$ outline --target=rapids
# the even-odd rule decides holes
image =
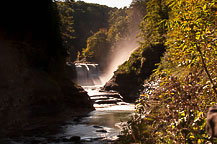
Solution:
[[[21,137],[9,139],[4,139],[0,140],[0,144],[53,144],[67,144],[71,143],[94,144],[104,144],[111,143],[117,139],[123,126],[132,114],[134,110],[134,104],[130,104],[123,101],[122,96],[118,93],[113,91],[109,91],[109,92],[101,90],[102,84],[101,77],[100,79],[101,73],[97,64],[86,64],[78,63],[75,64],[77,73],[77,83],[81,85],[88,94],[93,103],[96,110],[92,112],[85,116],[79,117],[74,117],[70,120],[65,121],[58,129],[57,131],[53,133],[48,130],[41,131],[39,135],[32,134],[26,137]],[[74,140],[78,139],[78,141]]]

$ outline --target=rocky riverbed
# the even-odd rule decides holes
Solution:
[[[84,88],[88,93],[90,97],[94,104],[96,110],[89,113],[88,115],[76,117],[72,117],[71,119],[67,119],[65,122],[58,126],[58,128],[52,131],[47,129],[41,130],[36,133],[32,133],[27,136],[12,138],[8,138],[0,140],[0,144],[72,144],[70,143],[94,144],[113,143],[117,139],[123,124],[127,121],[134,110],[134,106],[135,105],[123,102],[122,97],[118,93],[113,91],[107,92],[100,90],[100,86],[89,86]]]

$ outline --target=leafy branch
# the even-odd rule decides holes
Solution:
[[[213,81],[211,76],[208,70],[207,66],[205,62],[205,60],[203,56],[203,54],[200,47],[196,44],[197,49],[200,54],[201,59],[203,67],[212,85],[211,86],[217,96],[217,94],[216,85],[215,85],[214,81]]]

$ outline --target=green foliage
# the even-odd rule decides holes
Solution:
[[[117,10],[112,14],[110,20],[111,18],[110,23],[112,20],[112,23],[108,31],[108,40],[114,45],[118,42],[126,38],[129,33],[128,24],[129,24],[128,19],[126,12],[126,9],[119,9],[121,10]]]
[[[114,9],[110,14],[109,19],[109,27],[107,31],[107,40],[109,43],[109,47],[104,47],[110,49],[104,51],[110,52],[106,54],[109,55],[113,55],[117,52],[120,47],[123,48],[124,46],[120,44],[128,43],[135,40],[139,32],[138,24],[139,26],[139,24],[142,20],[146,12],[145,11],[145,7],[146,1],[140,0],[137,1],[133,2],[129,8],[118,9]],[[142,52],[138,52],[141,53],[141,54],[135,57],[135,59],[133,55],[131,61],[127,62],[120,68],[120,72],[124,72],[128,73],[131,71],[136,71],[137,67],[137,63],[139,63],[142,54]],[[89,47],[88,50],[84,50],[83,52],[83,56],[88,57],[88,55],[90,55],[89,58],[90,57],[94,57],[92,55],[95,55],[94,51],[90,52],[91,47]],[[103,61],[105,59],[103,59],[99,61]],[[94,61],[96,62],[96,58]],[[138,50],[141,51],[141,50],[142,49]],[[106,63],[102,64],[105,65],[105,64]]]
[[[75,55],[73,55],[74,58],[79,50],[81,53],[84,48],[87,48],[87,39],[95,33],[99,31],[101,29],[107,29],[109,26],[109,14],[115,9],[106,6],[95,4],[91,4],[80,1],[74,2],[71,6],[74,11],[73,15],[74,19],[75,38],[73,42],[76,49],[75,51]]]
[[[127,132],[132,132],[131,135],[137,135],[140,137],[127,137],[126,131],[120,141],[128,139],[131,142],[150,143],[150,139],[146,139],[146,134],[142,134],[142,137],[132,129],[141,124],[144,132],[146,127],[150,127],[148,132],[153,144],[154,143],[202,143],[217,142],[216,140],[212,141],[208,136],[205,131],[206,113],[209,107],[216,103],[216,95],[217,73],[216,58],[217,44],[216,40],[217,36],[216,25],[217,20],[216,17],[217,15],[216,0],[159,0],[157,1],[153,0],[147,3],[147,8],[150,7],[151,12],[147,14],[146,18],[153,16],[160,19],[160,15],[156,10],[165,11],[163,10],[169,9],[169,15],[161,15],[170,19],[167,21],[157,20],[152,22],[153,26],[144,21],[144,25],[148,27],[147,29],[143,29],[143,37],[149,41],[147,42],[143,42],[143,45],[150,44],[150,39],[155,43],[163,40],[166,42],[167,50],[158,67],[150,79],[150,81],[146,81],[146,85],[143,94],[141,95],[137,105],[137,112],[140,116],[140,118],[132,118],[133,123],[128,124],[129,129]],[[161,2],[165,4],[167,8],[153,6],[154,2]],[[164,22],[168,28],[166,32],[161,30]],[[149,32],[149,30],[153,30],[153,33]],[[163,35],[160,37],[155,37],[158,35]],[[149,123],[151,118],[152,123]]]
[[[127,74],[134,73],[138,72],[141,67],[140,68],[141,62],[141,56],[142,48],[139,48],[133,52],[130,57],[128,61],[127,61],[123,64],[119,66],[118,71],[116,73],[120,74],[124,73],[122,74]]]
[[[67,49],[68,53],[73,53],[75,51],[73,47],[73,39],[75,39],[75,33],[74,33],[75,31],[73,27],[74,22],[73,15],[74,11],[70,6],[74,3],[70,1],[71,2],[56,2],[59,13],[61,25],[61,34],[63,41],[63,46]]]
[[[208,71],[213,71],[217,72],[213,68],[213,64],[216,63],[215,55],[216,49],[216,41],[215,43],[216,31],[215,25],[216,21],[216,15],[214,10],[212,10],[215,4],[214,0],[209,3],[206,1],[195,2],[187,1],[185,2],[180,2],[173,6],[172,9],[175,9],[173,14],[171,14],[172,19],[170,21],[170,27],[174,28],[169,30],[168,37],[169,37],[167,43],[169,47],[173,47],[173,49],[170,49],[170,55],[175,58],[169,58],[173,61],[174,60],[182,66],[195,67],[203,67],[205,70],[212,85],[215,86],[217,83],[212,80],[215,76],[215,73],[210,75]],[[214,88],[214,91],[217,95],[217,92]]]
[[[165,1],[166,0],[152,0],[146,3],[147,7],[146,8],[147,13],[144,19],[145,20],[141,22],[140,27],[141,32],[140,35],[144,40],[143,42],[142,40],[142,46],[145,46],[151,44],[151,45],[156,44],[163,44],[165,41],[165,36],[167,29],[165,25],[165,24],[169,17],[168,14],[169,10],[168,6]]]
[[[82,51],[83,58],[85,58],[92,61],[97,62],[103,65],[106,65],[106,56],[98,49],[95,47],[101,47],[106,55],[114,55],[118,49],[120,43],[128,43],[129,41],[133,41],[138,33],[138,28],[137,26],[139,22],[140,22],[142,17],[136,19],[133,19],[133,14],[136,13],[135,11],[137,11],[137,7],[132,8],[129,9],[127,8],[121,9],[116,9],[111,12],[109,18],[109,27],[106,33],[106,41],[104,38],[105,43],[102,48],[102,44],[98,42],[102,40],[99,40],[97,38],[102,39],[99,37],[95,37],[100,33],[98,32],[96,33],[88,39],[87,44],[87,48]],[[132,30],[133,26],[133,25],[137,27],[133,29]],[[138,16],[141,12],[137,12]],[[97,54],[101,52],[101,56]]]
[[[142,5],[147,5],[146,10],[147,13],[144,19],[141,23],[140,26],[140,31],[141,29],[140,37],[144,40],[141,43],[140,48],[132,54],[128,62],[127,62],[120,67],[121,72],[124,69],[129,72],[131,68],[136,70],[137,72],[142,70],[137,70],[143,68],[143,64],[147,59],[151,53],[158,51],[162,53],[164,49],[164,35],[166,31],[165,22],[168,18],[168,10],[167,6],[163,3],[163,1],[159,3],[158,1],[150,1]],[[135,65],[136,68],[133,68],[133,65]],[[156,55],[157,58],[160,55]],[[140,63],[139,65],[135,63]]]
[[[105,60],[108,53],[109,47],[109,43],[107,39],[107,31],[103,29],[102,29],[96,33],[92,36],[88,38],[87,43],[87,48],[82,51],[83,57],[85,57],[87,61],[91,61],[95,60],[95,62],[100,63],[102,63],[102,61],[104,58]]]
[[[108,20],[109,18],[109,13],[114,9],[109,7],[96,4],[91,4],[80,1],[75,2],[73,1],[68,1],[62,2],[58,1],[56,3],[58,7],[61,23],[61,32],[64,46],[67,50],[70,55],[70,61],[74,61],[76,59],[77,53],[82,51],[82,49],[86,47],[87,39],[92,35],[98,31],[102,28],[107,28],[109,24]]]
[[[138,3],[143,5],[143,7],[147,8],[143,11],[146,15],[140,24],[140,45],[138,49],[132,53],[128,61],[127,61],[119,67],[119,68],[115,73],[116,77],[122,77],[122,75],[125,75],[134,79],[134,81],[133,85],[137,86],[133,88],[128,88],[131,86],[126,86],[119,84],[119,89],[124,89],[121,87],[126,87],[129,91],[133,89],[135,95],[138,93],[144,82],[144,79],[148,78],[152,72],[152,70],[156,68],[155,64],[160,62],[160,58],[162,55],[165,49],[165,37],[167,29],[165,25],[165,23],[168,19],[167,14],[168,16],[168,10],[167,6],[163,0],[159,2],[155,0],[150,1]],[[135,6],[136,9],[139,6]],[[123,95],[124,93],[125,92],[121,93]]]

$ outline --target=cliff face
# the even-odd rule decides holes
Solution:
[[[127,61],[119,67],[117,71],[114,72],[114,76],[105,84],[104,89],[107,90],[113,90],[117,91],[123,96],[124,100],[129,102],[133,102],[139,97],[140,91],[143,88],[144,80],[148,78],[156,67],[156,65],[155,64],[160,62],[160,58],[164,52],[165,46],[161,44],[152,46],[143,49],[142,47],[136,50],[131,56],[128,61]]]
[[[0,15],[1,19],[0,28],[0,104],[0,135],[3,136],[20,133],[21,131],[30,130],[37,128],[44,124],[51,116],[54,121],[55,117],[66,114],[69,111],[73,115],[86,113],[94,109],[89,97],[83,89],[71,82],[71,69],[65,65],[65,51],[61,44],[61,41],[58,30],[58,18],[55,11],[55,7],[50,0],[39,0],[34,3],[34,8],[32,2],[14,2],[12,5],[6,2],[0,6]]]

